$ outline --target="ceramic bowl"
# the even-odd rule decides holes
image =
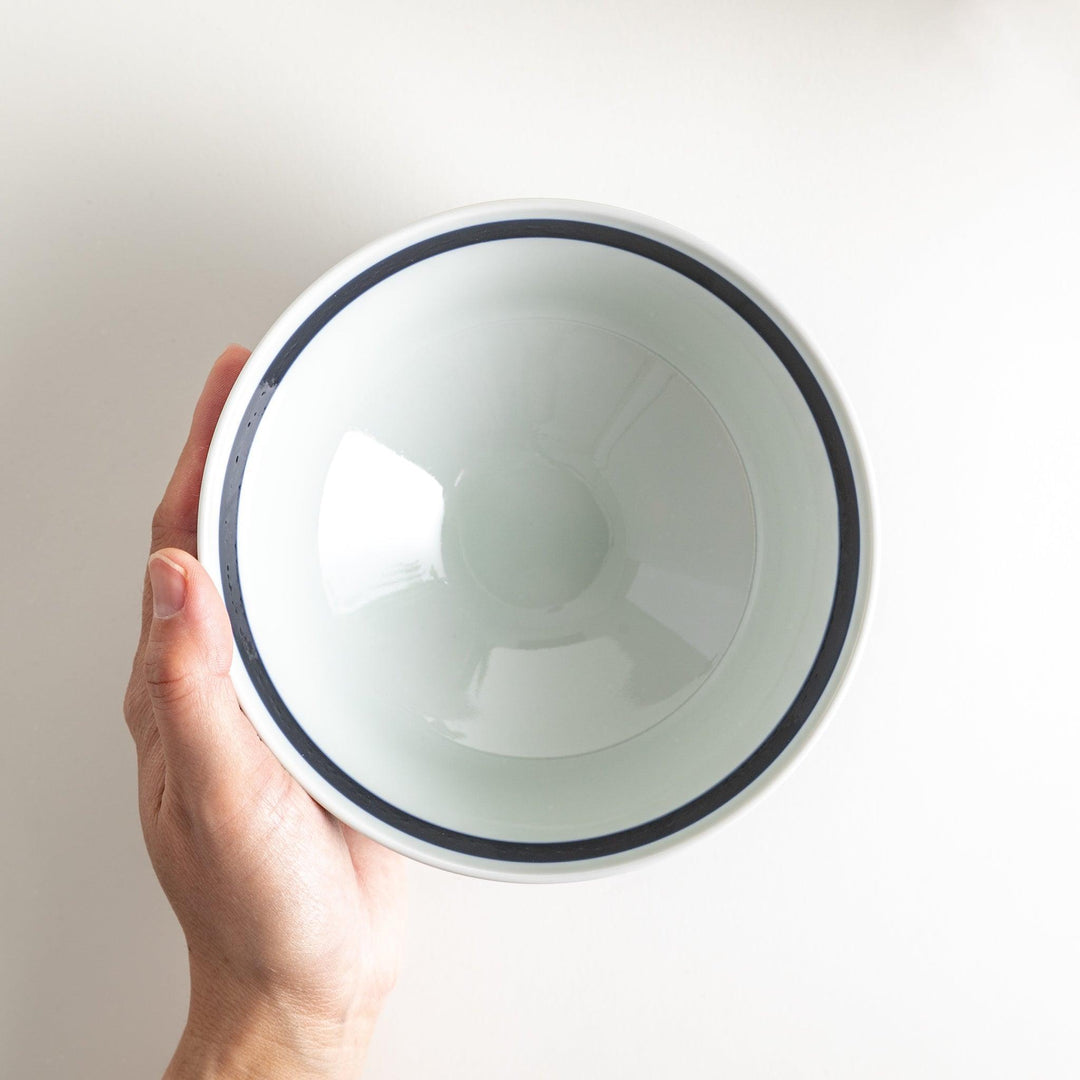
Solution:
[[[284,313],[251,355],[221,415],[204,473],[199,520],[199,555],[223,594],[235,636],[233,675],[240,702],[264,741],[309,793],[335,816],[392,848],[444,869],[508,880],[573,879],[622,867],[703,833],[772,782],[818,728],[848,668],[866,611],[870,573],[870,507],[866,471],[851,418],[819,355],[775,302],[707,245],[667,225],[623,210],[574,202],[529,200],[471,206],[421,222],[364,248],[327,273]]]

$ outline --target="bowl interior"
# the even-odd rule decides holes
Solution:
[[[351,301],[316,333],[266,395],[244,467],[235,520],[235,570],[251,640],[280,701],[326,759],[377,797],[426,822],[472,836],[527,842],[566,842],[628,829],[685,805],[739,767],[773,730],[802,687],[821,644],[837,584],[838,504],[830,463],[807,400],[769,346],[734,309],[681,272],[631,251],[575,239],[519,236],[457,247],[399,269]]]

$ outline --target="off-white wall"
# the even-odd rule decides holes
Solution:
[[[860,417],[878,483],[881,550],[877,614],[861,665],[823,738],[780,790],[701,844],[632,875],[567,887],[503,887],[414,868],[411,953],[372,1050],[370,1080],[608,1078],[1072,1077],[1080,1074],[1076,852],[1080,847],[1080,709],[1076,692],[1080,439],[1077,435],[1080,151],[1080,19],[1071,0],[875,0],[435,2],[6,3],[0,37],[0,504],[4,525],[0,588],[0,724],[0,1076],[15,1078],[141,1080],[162,1069],[181,1025],[187,987],[182,940],[143,853],[136,816],[134,757],[119,711],[136,625],[148,525],[209,363],[229,339],[251,344],[304,285],[363,241],[432,211],[483,199],[539,193],[611,202],[668,219],[714,242],[763,281],[822,345]]]

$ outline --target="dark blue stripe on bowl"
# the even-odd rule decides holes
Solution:
[[[268,367],[241,420],[225,475],[220,512],[219,550],[225,599],[239,653],[264,706],[287,739],[314,770],[355,805],[403,833],[447,850],[487,859],[523,863],[552,863],[596,859],[647,845],[685,829],[729,802],[761,776],[798,734],[821,697],[837,665],[851,625],[859,576],[860,554],[859,508],[854,474],[843,436],[824,392],[797,348],[754,301],[721,275],[685,253],[660,242],[623,229],[586,222],[545,218],[499,221],[450,231],[402,249],[363,271],[325,300],[296,330]],[[237,569],[237,510],[248,454],[268,401],[290,366],[322,327],[358,296],[398,271],[432,256],[473,244],[524,237],[544,237],[585,241],[622,249],[661,264],[699,284],[739,314],[769,346],[796,383],[818,427],[831,468],[838,505],[839,547],[837,578],[831,611],[817,655],[798,694],[768,736],[744,762],[698,797],[654,819],[617,832],[562,842],[518,842],[473,835],[439,826],[383,800],[344,772],[318,748],[283,702],[262,661],[246,615]]]

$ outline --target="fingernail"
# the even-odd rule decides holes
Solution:
[[[159,553],[155,553],[150,557],[148,568],[153,598],[153,609],[155,618],[164,619],[170,618],[181,610],[185,603],[187,584],[185,572],[179,565]]]

